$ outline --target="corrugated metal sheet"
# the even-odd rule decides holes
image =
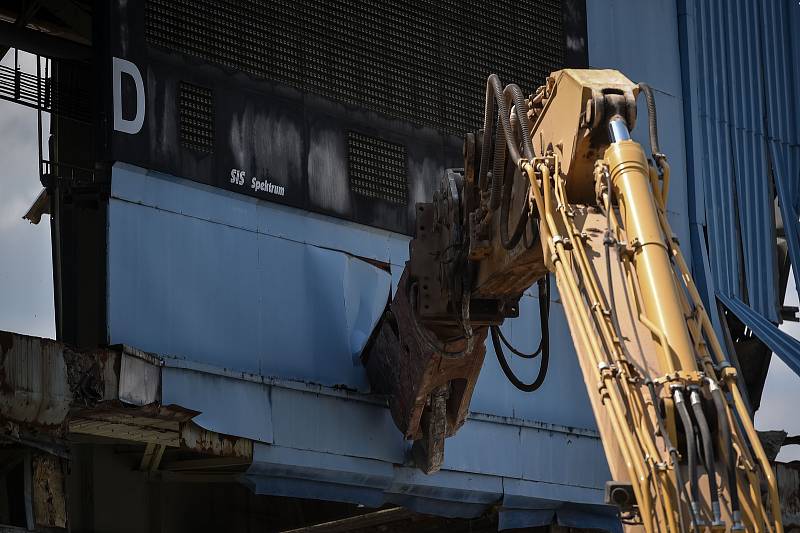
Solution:
[[[717,290],[722,294],[740,299],[771,320],[777,321],[777,288],[774,215],[764,126],[765,98],[761,39],[765,29],[761,26],[760,2],[745,1],[739,2],[687,2],[688,12],[694,17],[695,49],[688,52],[697,60],[697,76],[693,79],[699,122],[700,154],[695,154],[694,178],[703,182],[705,189],[705,202],[710,264]]]
[[[37,427],[49,426],[55,428],[63,423],[68,413],[73,396],[69,386],[64,346],[56,341],[0,331],[0,414],[10,425],[24,423]]]
[[[725,301],[735,303],[734,313],[769,345],[785,346],[774,341],[781,337],[774,324],[779,321],[778,278],[776,251],[775,197],[780,208],[796,280],[800,280],[800,242],[798,232],[798,216],[800,204],[800,152],[797,121],[800,76],[798,69],[800,41],[792,30],[800,21],[797,3],[789,0],[764,0],[710,1],[678,0],[683,27],[682,43],[685,102],[685,115],[693,126],[687,139],[691,174],[696,184],[696,197],[702,200],[702,213],[695,213],[692,223],[697,224],[693,242],[694,249],[707,245],[711,279],[703,279],[703,263],[696,252],[694,269],[706,286],[713,284],[714,292]],[[785,360],[794,358],[792,350],[780,354]]]
[[[776,354],[796,373],[800,376],[800,340],[794,338],[776,327],[762,316],[757,313],[748,306],[737,299],[719,295],[720,299],[727,308],[752,329],[756,336]]]
[[[767,30],[764,35],[764,77],[767,95],[766,102],[769,113],[766,122],[770,158],[785,232],[796,283],[800,281],[800,234],[796,223],[800,217],[800,127],[797,122],[800,109],[800,41],[796,34],[800,23],[800,6],[796,2],[764,1],[762,5],[763,23]]]

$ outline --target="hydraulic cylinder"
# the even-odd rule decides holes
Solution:
[[[661,350],[662,371],[666,373],[676,370],[697,371],[693,346],[687,326],[687,319],[683,313],[665,238],[660,227],[657,210],[650,186],[648,165],[641,145],[631,140],[620,140],[610,145],[604,156],[609,168],[612,188],[617,198],[628,244],[632,251],[632,260],[637,277],[643,311],[649,321],[657,327],[666,339],[668,346],[661,346],[660,340],[656,338]]]

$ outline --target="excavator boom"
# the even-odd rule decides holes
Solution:
[[[782,531],[776,482],[741,394],[740,383],[719,342],[666,216],[670,168],[658,146],[654,96],[646,84],[634,84],[616,70],[565,70],[554,72],[543,86],[528,97],[514,84],[503,87],[496,75],[488,77],[483,131],[465,136],[465,168],[447,170],[431,202],[417,205],[417,230],[399,287],[364,359],[374,388],[388,394],[395,423],[413,443],[416,462],[426,473],[438,470],[444,455],[444,440],[463,424],[485,352],[484,341],[490,336],[503,371],[517,388],[533,392],[544,382],[550,355],[546,334],[551,274],[555,278],[613,479],[606,485],[607,502],[619,506],[621,519],[629,531]],[[509,345],[497,326],[518,314],[520,296],[534,283],[538,283],[543,336],[538,352],[524,355]],[[629,136],[636,120],[636,99],[642,91],[648,103],[652,158]],[[528,384],[518,379],[505,358],[506,348],[517,356],[541,359],[538,378]]]

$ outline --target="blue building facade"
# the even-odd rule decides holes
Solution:
[[[552,291],[551,366],[543,388],[527,395],[508,384],[489,347],[465,426],[447,442],[443,470],[427,477],[412,466],[408,443],[394,426],[384,399],[371,393],[359,356],[396,286],[408,255],[408,235],[246,196],[119,161],[113,166],[107,220],[107,335],[109,344],[126,344],[164,357],[162,401],[200,412],[194,420],[207,430],[254,440],[253,464],[239,479],[256,493],[347,502],[374,508],[390,502],[436,516],[474,517],[499,504],[501,529],[549,524],[618,530],[614,509],[603,505],[603,486],[609,475],[557,291]],[[800,27],[800,11],[794,1],[737,2],[677,0],[586,2],[589,66],[618,69],[634,81],[645,81],[656,89],[661,144],[673,167],[668,214],[711,309],[719,302],[793,369],[800,372],[800,347],[777,329],[782,303],[781,261],[799,265],[800,152],[796,116],[800,95],[800,39],[791,31]],[[519,317],[503,325],[506,336],[523,349],[534,346],[540,336],[535,292],[523,296]],[[646,123],[641,119],[632,135],[644,144]],[[785,239],[788,260],[775,250],[778,238]],[[536,372],[520,363],[514,369],[523,377]],[[717,328],[724,328],[725,313],[715,314]],[[783,224],[776,224],[776,205]]]

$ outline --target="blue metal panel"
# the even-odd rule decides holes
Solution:
[[[755,333],[757,337],[785,362],[794,372],[800,375],[800,342],[775,326],[761,315],[757,313],[744,303],[736,299],[727,297],[723,295],[718,296],[725,305],[732,312]]]
[[[547,526],[554,523],[567,528],[593,529],[615,533],[622,533],[622,527],[614,509],[604,509],[597,506],[585,506],[559,503],[558,508],[525,509],[501,508],[499,512],[499,519],[498,530],[529,528]]]
[[[128,202],[199,219],[324,248],[342,250],[356,256],[402,265],[407,257],[409,240],[407,236],[355,223],[252,198],[233,192],[122,163],[116,163],[113,168],[112,187],[112,197]]]
[[[503,489],[503,506],[507,508],[520,509],[556,509],[563,506],[564,502],[582,505],[598,505],[602,500],[601,489],[591,487],[567,486],[553,487],[549,484],[521,479],[504,478]],[[560,494],[558,498],[553,497],[554,493]]]
[[[498,530],[501,531],[509,529],[537,528],[551,525],[557,521],[554,509],[540,509],[530,510],[506,508],[502,508],[499,513]]]
[[[360,458],[290,449],[276,446],[256,444],[254,448],[253,464],[243,478],[257,494],[264,494],[336,501],[376,507],[382,506],[385,500],[384,491],[390,486],[394,473],[394,467],[388,463]]]
[[[496,476],[485,476],[449,471],[442,471],[433,476],[428,476],[413,468],[405,467],[395,467],[394,481],[387,491],[387,501],[409,508],[417,512],[452,517],[478,517],[491,505],[501,500],[503,491],[503,479]]]
[[[558,293],[553,289],[550,319],[551,357],[547,378],[541,389],[535,394],[523,393],[509,384],[499,365],[491,343],[487,343],[487,353],[471,405],[473,411],[582,428],[596,428],[585,388],[573,386],[582,383],[582,376],[562,307],[558,300]],[[520,303],[520,318],[506,321],[503,329],[515,346],[525,351],[533,351],[538,345],[541,333],[537,298],[525,294]],[[539,362],[514,357],[508,362],[522,379],[530,381],[538,370]],[[566,389],[570,391],[570,401],[564,401],[563,393]]]
[[[558,485],[558,491],[570,489],[564,487],[585,487],[595,491],[609,476],[606,464],[596,465],[597,459],[602,451],[597,433],[575,431],[565,427],[525,424],[525,421],[473,415],[457,434],[448,440],[444,468],[454,470],[496,475]]]
[[[240,370],[253,371],[258,369],[257,353],[249,340],[261,330],[258,292],[258,234],[221,224],[210,224],[198,219],[160,210],[146,208],[111,198],[109,205],[108,298],[108,315],[109,338],[112,343],[126,343],[150,352],[187,356],[209,362],[215,360],[221,366],[235,366],[241,363]]]
[[[770,157],[788,246],[796,283],[800,281],[800,237],[796,223],[800,214],[800,128],[797,123],[797,114],[800,109],[800,66],[800,40],[794,34],[800,22],[800,13],[795,2],[764,1],[761,5],[761,13],[766,30],[763,35],[764,65],[764,80],[766,88],[768,113],[766,123]]]
[[[696,8],[697,50],[691,52],[698,53],[698,109],[701,119],[703,153],[700,158],[695,158],[696,163],[702,162],[702,167],[695,169],[694,177],[705,185],[706,216],[708,238],[714,253],[709,259],[717,289],[728,294],[740,295],[740,262],[739,247],[740,238],[735,217],[733,183],[732,179],[729,131],[726,126],[728,119],[728,93],[724,88],[730,85],[727,68],[722,67],[723,61],[719,59],[727,49],[715,27],[721,22],[710,11],[713,7],[711,3],[699,2]]]
[[[255,443],[253,464],[243,478],[257,493],[342,501],[376,507],[386,503],[401,505],[419,512],[443,516],[472,517],[480,515],[494,504],[502,503],[501,512],[509,512],[503,529],[525,520],[530,526],[531,516],[549,520],[539,525],[553,523],[556,513],[558,524],[586,528],[597,527],[616,532],[615,509],[600,504],[603,490],[521,480],[510,478],[446,470],[427,476],[413,468],[372,460]],[[548,509],[550,513],[538,513]]]
[[[800,84],[798,73],[800,42],[792,30],[800,20],[796,3],[789,0],[769,0],[705,1],[681,0],[684,85],[692,99],[688,101],[685,110],[687,117],[700,116],[688,141],[693,181],[705,187],[705,216],[695,215],[697,226],[693,247],[697,250],[705,246],[703,230],[707,232],[709,261],[713,279],[704,280],[711,290],[769,346],[790,351],[777,354],[784,358],[793,358],[792,346],[776,340],[782,338],[774,324],[778,321],[778,295],[774,191],[777,196],[796,281],[800,281],[800,236],[797,231],[800,211],[800,152],[796,117]],[[695,274],[702,274],[703,263],[696,263]],[[712,310],[715,304],[713,295],[706,300]]]
[[[684,75],[696,101],[691,102],[687,112],[700,114],[693,136],[701,141],[691,144],[694,180],[705,185],[705,215],[711,270],[718,293],[743,301],[767,319],[777,323],[778,314],[774,211],[770,170],[775,171],[774,158],[766,147],[775,133],[788,134],[793,126],[787,123],[785,115],[792,116],[790,104],[785,82],[791,77],[792,66],[785,56],[789,48],[785,26],[787,17],[780,16],[789,3],[772,1],[696,2],[686,0],[685,5],[686,30],[684,34]]]
[[[800,216],[800,146],[793,146],[774,141],[770,141],[770,148],[772,156],[774,176],[784,229],[784,235],[787,241],[789,256],[792,264],[796,288],[800,282],[800,230],[797,223]]]
[[[678,48],[678,33],[675,0],[653,0],[646,2],[631,0],[615,0],[608,2],[586,2],[589,48],[589,61],[592,68],[610,68],[619,70],[635,82],[639,81],[646,82],[668,95],[679,98],[681,94],[681,69]]]
[[[162,373],[162,405],[178,405],[201,413],[192,419],[203,428],[220,433],[245,437],[264,442],[273,442],[272,402],[266,388],[260,384],[192,370],[166,367]]]
[[[384,403],[359,401],[349,401],[344,405],[342,399],[304,393],[299,391],[276,387],[271,391],[272,407],[271,415],[274,426],[274,444],[289,448],[312,450],[332,454],[355,456],[401,464],[405,461],[407,444],[393,422],[390,414]]]
[[[596,506],[589,506],[565,504],[563,508],[557,511],[557,523],[563,527],[574,528],[589,528],[603,530],[613,533],[622,533],[623,529],[616,513],[616,509],[607,507],[601,510]]]
[[[388,273],[351,256],[357,254],[391,263],[393,282],[400,274],[407,250],[407,238],[247,198],[180,179],[119,165],[115,167],[109,221],[109,321],[111,342],[131,344],[149,351],[192,359],[197,362],[254,374],[305,380],[367,391],[366,374],[355,359],[388,298]],[[594,422],[584,388],[570,386],[582,379],[562,310],[555,303],[552,312],[552,346],[555,353],[545,386],[534,398],[510,387],[490,349],[473,401],[474,411],[568,426],[594,428]],[[522,316],[504,326],[517,346],[534,346],[540,337],[537,299],[526,294],[521,305]],[[573,401],[564,403],[560,392],[573,388]],[[535,363],[526,368],[517,368],[523,376],[535,372]],[[218,205],[230,206],[230,212],[248,215],[230,215]],[[179,199],[186,197],[191,199],[182,207]],[[250,218],[260,220],[254,227]]]
[[[525,489],[520,488],[531,483],[505,479],[503,505],[500,511],[499,530],[535,527],[556,523],[562,526],[602,530],[612,532],[622,532],[621,525],[618,518],[616,509],[590,503],[580,503],[580,499],[571,497],[566,502],[528,496],[519,496],[526,493]]]
[[[132,172],[129,168],[115,169],[109,211],[109,336],[112,343],[127,343],[152,352],[188,357],[200,362],[251,373],[311,380],[318,383],[368,390],[366,374],[356,359],[389,299],[391,274],[351,255],[352,251],[389,262],[389,233],[350,232],[350,225],[304,217],[296,210],[287,216],[300,225],[328,223],[330,236],[318,228],[310,233],[320,246],[258,232],[250,219],[267,218],[262,212],[278,208],[271,218],[278,219],[289,210],[181,180]],[[336,242],[337,232],[347,235],[358,233],[356,241]],[[320,245],[346,246],[345,252]],[[143,178],[146,188],[134,183]],[[180,199],[189,198],[181,208]]]

